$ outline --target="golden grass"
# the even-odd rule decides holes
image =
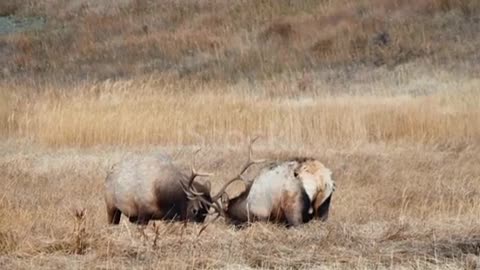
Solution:
[[[366,145],[354,148],[322,148],[302,147],[293,151],[281,151],[259,142],[256,152],[256,156],[277,159],[299,154],[317,156],[333,169],[337,184],[330,220],[326,223],[312,222],[296,229],[287,229],[271,224],[258,223],[244,230],[235,230],[219,221],[213,224],[197,239],[200,226],[190,225],[183,229],[181,224],[157,223],[157,240],[154,246],[155,228],[150,226],[143,230],[124,222],[114,229],[107,226],[101,187],[108,167],[131,151],[143,154],[158,152],[171,154],[179,165],[186,169],[190,162],[193,148],[178,147],[168,148],[164,147],[130,148],[123,150],[112,148],[48,150],[25,144],[3,144],[0,162],[1,180],[4,185],[0,194],[0,263],[9,268],[24,268],[39,264],[46,268],[128,268],[132,267],[153,268],[219,268],[236,266],[240,268],[309,268],[322,265],[328,269],[387,267],[398,267],[430,269],[452,269],[462,267],[467,254],[478,254],[480,226],[478,218],[480,213],[479,194],[480,157],[478,146],[441,150],[405,145],[401,147],[386,147],[378,145]],[[214,189],[218,188],[224,179],[238,169],[246,155],[244,146],[228,149],[221,147],[208,147],[201,152],[201,166],[204,170],[215,171]],[[233,193],[239,190],[238,186],[228,192]]]
[[[219,94],[221,90],[212,89],[199,93],[186,89],[178,93],[168,92],[169,86],[154,88],[148,82],[134,81],[82,86],[69,90],[72,94],[60,91],[51,91],[18,101],[16,111],[3,112],[1,130],[13,137],[25,137],[50,146],[90,146],[106,144],[123,146],[155,144],[167,145],[216,144],[234,145],[247,136],[261,135],[268,143],[296,147],[300,144],[308,146],[323,145],[356,145],[372,142],[430,144],[465,143],[477,143],[480,136],[480,106],[480,94],[475,90],[479,80],[472,80],[457,91],[444,92],[422,97],[400,96],[301,96],[289,98],[257,97],[242,92],[241,86],[231,86],[230,94]]]
[[[360,87],[362,95],[325,93],[313,90],[324,82],[313,79],[311,91],[303,94],[296,93],[297,82],[293,79],[280,78],[251,88],[246,85],[205,84],[164,78],[159,81],[143,79],[92,84],[77,84],[64,88],[52,85],[34,91],[23,85],[2,85],[1,131],[5,138],[0,146],[0,179],[4,186],[0,194],[0,259],[0,264],[13,268],[27,268],[35,263],[50,268],[78,267],[123,268],[135,267],[156,268],[221,268],[225,267],[252,268],[308,268],[322,265],[330,269],[388,267],[456,269],[477,258],[479,245],[480,185],[480,116],[478,79],[453,78],[446,74],[431,78],[435,89],[431,94],[415,96],[396,88],[418,84],[413,77],[405,77],[403,85],[391,84],[391,73],[384,73],[385,80],[372,81],[366,86],[358,83],[340,91],[346,93]],[[236,231],[219,221],[211,225],[201,237],[195,237],[200,226],[162,223],[143,229],[124,223],[116,228],[106,227],[102,185],[107,168],[131,152],[142,154],[167,153],[184,169],[189,165],[193,148],[200,145],[205,148],[198,159],[203,170],[215,171],[214,190],[239,167],[245,155],[244,143],[247,136],[262,136],[255,155],[276,159],[305,155],[319,157],[333,172],[339,188],[334,197],[331,219],[326,224],[315,222],[290,230],[270,224],[256,224],[245,230]],[[238,185],[228,192],[238,192],[242,185]],[[403,74],[420,74],[405,69]],[[383,92],[374,92],[378,86]]]
[[[0,4],[0,13],[47,16],[47,25],[43,30],[0,36],[0,65],[0,184],[0,269],[76,269],[80,268],[119,269],[221,269],[271,268],[294,269],[473,269],[480,264],[480,81],[477,75],[479,2],[471,0],[259,1],[140,1],[34,1],[26,0]],[[247,137],[260,136],[254,154],[272,160],[314,155],[332,169],[337,186],[328,223],[311,222],[293,230],[261,222],[239,231],[217,220],[198,238],[200,226],[161,222],[142,228],[123,221],[119,227],[107,227],[102,184],[110,165],[131,154],[167,154],[185,170],[196,147],[204,147],[197,159],[202,170],[213,172],[213,192],[239,168],[245,157]],[[231,195],[243,189],[239,183],[228,190]]]

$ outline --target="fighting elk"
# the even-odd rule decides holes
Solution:
[[[335,188],[335,184],[331,177],[331,171],[315,158],[300,158],[272,164],[263,169],[249,184],[242,176],[252,165],[265,162],[264,160],[253,160],[252,155],[252,145],[255,140],[251,140],[249,147],[248,160],[239,173],[228,181],[224,185],[216,195],[212,196],[212,206],[218,213],[217,217],[224,216],[228,223],[240,225],[253,221],[262,220],[285,224],[289,226],[295,226],[310,221],[313,217],[322,220],[327,220],[332,195]],[[225,191],[229,185],[238,180],[242,180],[246,186],[244,191],[237,196],[229,199]],[[185,191],[192,196],[196,196],[195,192]]]
[[[210,181],[201,184],[194,179],[200,176],[211,176],[207,173],[197,172],[195,168],[195,156],[198,151],[194,155],[190,176],[185,175],[174,165],[156,156],[136,157],[126,159],[115,165],[107,175],[105,183],[105,199],[109,224],[119,224],[122,213],[129,218],[130,223],[147,224],[151,219],[178,220],[204,222],[212,201],[210,194]],[[197,194],[193,197],[190,192]],[[186,194],[186,190],[191,191]]]

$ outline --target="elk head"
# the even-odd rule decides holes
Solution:
[[[189,186],[183,186],[185,192],[190,199],[194,201],[196,200],[204,205],[206,205],[213,208],[218,215],[208,223],[200,230],[199,234],[207,227],[209,223],[214,221],[223,216],[224,218],[229,219],[229,206],[232,200],[236,200],[234,199],[230,200],[226,192],[227,187],[238,180],[245,182],[246,184],[245,178],[244,180],[243,175],[252,165],[265,162],[265,160],[257,160],[253,159],[253,155],[252,144],[259,138],[257,137],[250,141],[248,149],[248,159],[246,163],[241,168],[240,172],[226,182],[220,189],[216,194],[211,197],[205,197],[204,193],[200,192],[189,182]],[[192,176],[199,175],[192,167]],[[247,183],[247,188],[240,196],[243,194],[248,194],[248,189],[249,185]]]
[[[202,149],[198,149],[194,154],[192,163],[191,168],[191,174],[189,178],[184,181],[179,181],[182,188],[187,197],[186,218],[188,220],[200,223],[204,221],[212,204],[212,199],[210,195],[211,185],[208,179],[204,184],[194,181],[196,177],[203,177],[212,176],[212,173],[198,172],[195,167],[195,160],[197,153]]]

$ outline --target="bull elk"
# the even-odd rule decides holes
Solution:
[[[198,151],[194,155],[190,176],[184,175],[175,165],[156,156],[137,157],[126,159],[115,165],[108,174],[105,181],[105,199],[109,224],[119,224],[122,212],[133,223],[146,224],[152,219],[175,220],[181,220],[197,222],[204,222],[212,201],[210,194],[210,182],[206,180],[204,184],[195,181],[195,177],[211,175],[206,173],[197,172],[195,168],[195,156]],[[186,190],[196,193],[192,197]]]
[[[224,185],[216,195],[212,196],[212,200],[215,205],[214,209],[218,212],[217,218],[223,215],[230,224],[241,225],[247,222],[260,220],[286,224],[288,226],[296,226],[309,221],[314,217],[325,221],[328,217],[331,199],[335,186],[330,170],[319,161],[312,158],[299,158],[272,164],[266,167],[248,184],[243,175],[252,165],[265,162],[264,160],[253,160],[252,155],[252,146],[255,140],[251,140],[249,147],[248,160],[237,175],[228,181]],[[246,185],[245,190],[235,197],[229,199],[225,191],[228,186],[238,180],[242,180]]]
[[[250,190],[247,199],[250,205],[249,212],[263,213],[263,217],[269,211],[276,221],[284,221],[291,225],[297,225],[301,223],[307,222],[313,218],[319,219],[323,221],[327,220],[330,206],[331,198],[335,188],[334,182],[331,176],[332,172],[319,161],[313,158],[298,158],[272,164],[262,170],[249,186]],[[272,194],[266,197],[265,194]]]

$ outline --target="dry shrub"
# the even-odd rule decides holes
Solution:
[[[87,246],[86,241],[87,234],[85,226],[86,220],[86,210],[84,209],[76,209],[73,215],[74,219],[74,221],[73,240],[73,253],[76,254],[84,254],[86,250]]]

